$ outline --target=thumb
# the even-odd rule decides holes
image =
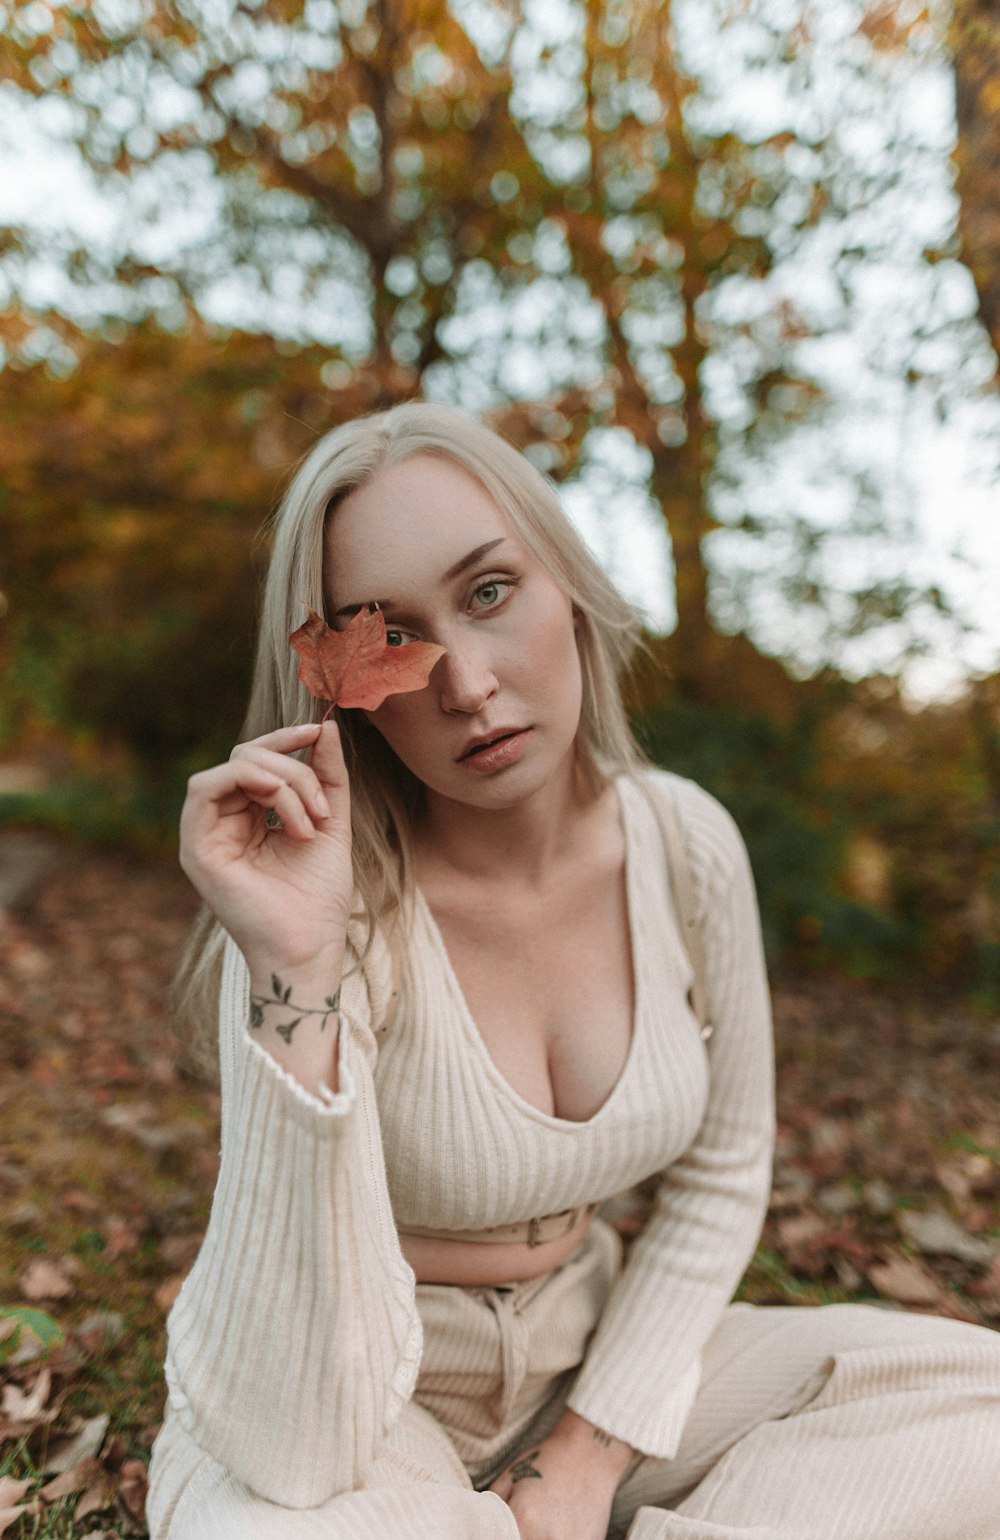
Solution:
[[[314,743],[310,757],[310,765],[326,792],[331,793],[338,799],[349,792],[349,783],[344,759],[339,726],[332,718],[321,724],[319,733]]]

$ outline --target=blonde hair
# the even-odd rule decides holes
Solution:
[[[595,791],[617,772],[635,771],[646,762],[631,733],[621,692],[622,681],[642,636],[641,617],[605,574],[567,517],[554,486],[529,460],[492,429],[449,406],[412,401],[346,423],[325,434],[303,460],[265,529],[274,540],[263,600],[251,696],[240,740],[245,741],[281,727],[320,719],[325,709],[298,680],[299,661],[287,640],[311,608],[326,615],[323,579],[325,530],[340,500],[390,467],[419,454],[447,458],[473,475],[499,507],[508,525],[571,600],[581,616],[577,634],[582,676],[582,704],[577,749],[581,767]],[[412,880],[409,829],[421,804],[422,786],[359,711],[336,709],[350,781],[355,879],[370,942],[376,921],[400,913]],[[224,932],[206,908],[196,921],[183,954],[173,990],[174,1013],[188,1026],[188,1051],[194,1068],[214,1074],[217,1057],[215,1022]]]

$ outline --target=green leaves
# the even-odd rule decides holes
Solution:
[[[47,1349],[57,1345],[63,1341],[64,1333],[59,1324],[45,1312],[28,1306],[0,1306],[0,1365],[5,1364],[21,1344],[23,1332],[28,1331]]]

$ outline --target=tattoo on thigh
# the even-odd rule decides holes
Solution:
[[[540,1453],[540,1448],[522,1455],[511,1468],[512,1481],[516,1482],[529,1477],[543,1480],[543,1474],[532,1462]]]
[[[286,1042],[290,1044],[293,1031],[305,1016],[320,1014],[320,1030],[324,1029],[329,1016],[339,1010],[340,996],[340,987],[333,995],[326,997],[323,1007],[309,1008],[298,1004],[290,999],[291,985],[284,986],[277,974],[272,974],[272,986],[275,994],[271,997],[251,995],[249,1026],[256,1029],[264,1024],[266,1008],[273,1006],[289,1009],[298,1013],[292,1020],[276,1024],[276,1031]]]

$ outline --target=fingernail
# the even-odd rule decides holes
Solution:
[[[329,817],[331,812],[329,804],[324,794],[321,791],[316,798],[316,805],[322,817]]]

